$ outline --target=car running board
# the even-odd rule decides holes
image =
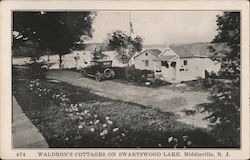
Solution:
[[[91,74],[87,74],[87,76],[94,77],[95,77],[95,76]]]

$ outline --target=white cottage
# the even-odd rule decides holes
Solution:
[[[135,68],[143,70],[152,70],[153,72],[154,68],[154,63],[153,59],[159,56],[161,52],[161,50],[157,49],[147,49],[137,54],[133,57],[133,63],[135,67]]]
[[[209,57],[213,55],[216,52],[221,51],[228,48],[225,43],[196,43],[192,44],[171,45],[164,50],[159,56],[153,59],[154,63],[154,73],[156,78],[171,82],[176,83],[184,81],[195,80],[199,78],[205,78],[205,71],[217,73],[220,69],[220,63],[216,61],[212,61]],[[217,51],[212,51],[211,47],[212,47]]]

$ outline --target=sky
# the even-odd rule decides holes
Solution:
[[[145,45],[150,44],[165,44],[186,43],[209,42],[213,39],[217,32],[216,15],[220,14],[221,16],[222,12],[216,11],[130,11],[131,19],[134,33],[142,37]],[[92,39],[87,42],[92,43],[102,43],[106,38],[108,33],[111,33],[116,30],[121,30],[129,34],[130,23],[129,25],[129,11],[98,11],[95,20],[93,24],[94,31]]]

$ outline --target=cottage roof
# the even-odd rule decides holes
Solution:
[[[226,43],[193,43],[191,44],[187,44],[173,45],[169,46],[176,54],[182,58],[195,57],[209,57],[213,55],[217,52],[219,52],[223,50],[229,50],[229,48]]]
[[[160,56],[153,59],[153,61],[168,61],[173,58],[177,56],[174,55],[169,55],[165,56]]]
[[[187,57],[193,57],[193,55],[185,46],[181,45],[179,46],[168,46],[180,57],[184,57],[182,58]]]
[[[134,58],[135,58],[143,53],[147,52],[153,54],[155,56],[159,56],[160,55],[162,51],[158,49],[147,49],[142,52],[134,56]]]

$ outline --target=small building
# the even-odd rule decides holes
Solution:
[[[104,57],[103,59],[110,60],[112,60],[112,66],[115,67],[124,67],[128,65],[123,63],[116,57],[118,57],[118,53],[115,51],[104,51],[101,53],[105,56]]]
[[[158,49],[147,49],[139,53],[134,56],[133,57],[133,63],[135,67],[135,68],[143,70],[152,70],[153,72],[154,68],[154,63],[153,59],[157,57],[161,54],[162,51]]]
[[[213,61],[210,57],[216,53],[226,49],[228,50],[226,43],[194,43],[192,44],[171,45],[164,50],[161,54],[153,59],[154,63],[154,72],[156,79],[159,79],[174,83],[178,83],[184,81],[195,80],[199,78],[205,78],[205,72],[212,72],[216,73],[220,70],[221,66],[218,61]],[[214,48],[215,50],[211,49]]]

